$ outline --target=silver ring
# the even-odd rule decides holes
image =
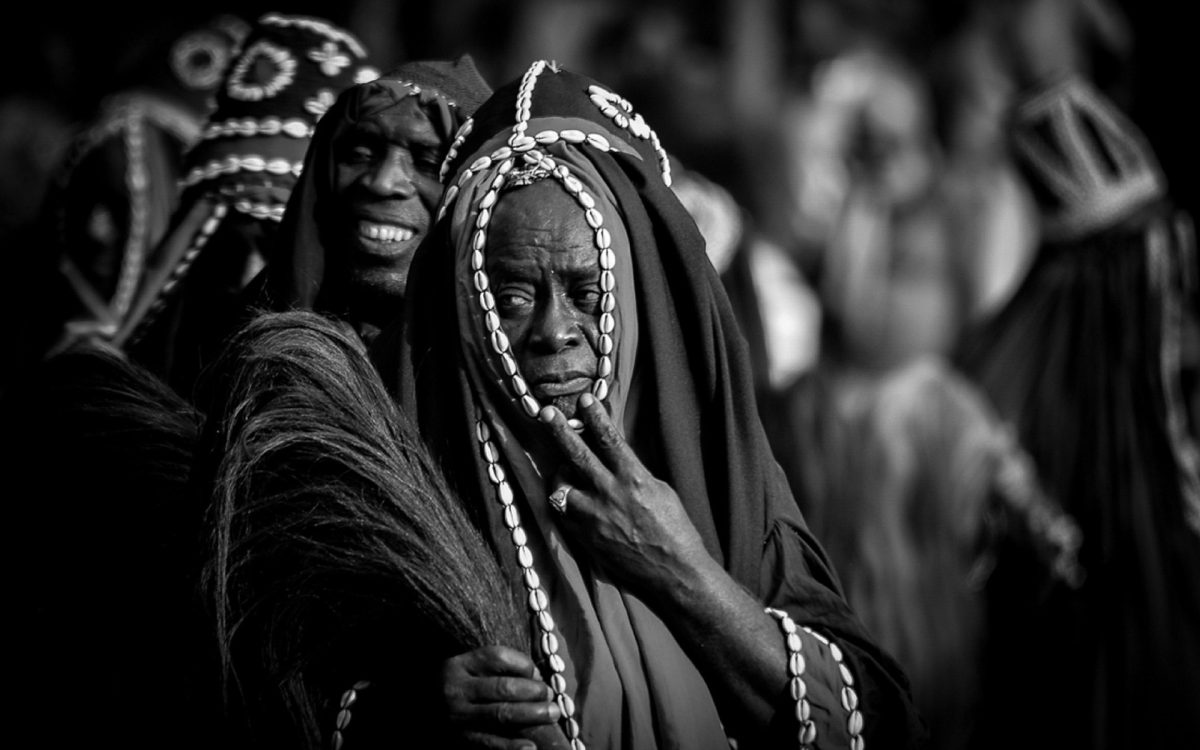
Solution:
[[[561,485],[549,495],[548,500],[552,508],[560,513],[565,514],[567,505],[567,497],[573,487],[565,483]]]

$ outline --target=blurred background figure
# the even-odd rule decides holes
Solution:
[[[183,194],[165,235],[152,253],[130,311],[111,340],[166,380],[189,399],[202,365],[215,358],[224,336],[235,328],[241,289],[264,267],[316,126],[343,89],[378,78],[378,70],[364,45],[351,32],[321,17],[268,13],[259,17],[216,91],[216,108],[205,121],[199,140],[186,152],[182,177]]]
[[[23,265],[17,292],[23,303],[21,325],[31,327],[20,337],[29,350],[16,353],[18,365],[81,337],[112,335],[128,312],[154,249],[165,231],[178,199],[184,152],[199,139],[202,124],[214,105],[214,94],[236,49],[248,31],[248,24],[236,15],[220,14],[202,19],[189,16],[165,23],[121,52],[121,59],[102,101],[79,127],[49,183],[33,257],[18,259]]]
[[[1028,448],[1047,487],[1079,522],[1083,536],[1080,558],[1089,578],[1078,592],[1060,592],[1032,617],[1013,623],[997,646],[994,704],[1014,695],[1023,695],[1025,719],[1050,731],[1038,734],[1036,747],[1195,746],[1200,740],[1200,718],[1194,706],[1200,688],[1200,518],[1200,451],[1184,373],[1194,372],[1198,321],[1196,248],[1192,217],[1175,205],[1151,143],[1117,105],[1071,67],[1032,67],[1014,115],[1013,150],[1038,201],[1040,242],[1031,267],[1008,302],[973,328],[963,340],[959,359]],[[1038,50],[1040,27],[1015,36],[1017,49]],[[980,736],[995,739],[1012,714],[1001,710]],[[1053,680],[1030,680],[1030,663],[1055,670]]]

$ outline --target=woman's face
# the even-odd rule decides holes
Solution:
[[[503,195],[489,225],[486,267],[500,320],[520,369],[535,398],[542,404],[554,404],[570,418],[575,414],[577,397],[589,389],[597,375],[598,316],[601,296],[599,260],[593,231],[585,221],[583,210],[552,177]]]

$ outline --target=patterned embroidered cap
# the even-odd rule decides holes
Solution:
[[[1042,235],[1049,240],[1071,240],[1111,227],[1166,195],[1166,180],[1144,135],[1112,102],[1082,78],[1071,77],[1045,88],[1020,103],[1016,109],[1013,136],[1016,161],[1026,177],[1042,211]]]
[[[303,158],[317,122],[346,87],[376,79],[380,72],[370,64],[366,48],[352,33],[318,17],[269,13],[260,17],[236,56],[217,95],[217,106],[205,125],[201,141],[188,153],[184,189],[200,185],[243,199],[249,188],[256,194],[243,209],[278,218],[303,164]]]

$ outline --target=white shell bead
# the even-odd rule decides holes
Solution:
[[[532,568],[525,568],[523,575],[526,587],[527,586],[530,590],[540,588],[540,579],[538,573]],[[515,511],[516,507],[510,506]]]
[[[535,141],[541,144],[551,144],[559,140],[559,136],[558,132],[551,130],[538,132],[534,137]]]
[[[486,232],[482,229],[478,229],[475,233],[473,238],[472,245],[474,251],[479,254],[482,260],[482,254],[479,252],[483,250],[486,244]],[[474,270],[481,270],[483,265],[481,259],[480,264],[473,266]]]
[[[605,334],[611,334],[615,326],[615,319],[611,313],[602,313],[599,320],[599,327],[601,332]]]
[[[611,271],[615,266],[616,260],[614,251],[610,247],[602,250],[600,254],[599,262],[602,269]]]
[[[841,694],[841,700],[844,708],[848,711],[855,710],[858,704],[858,699],[854,689],[847,687],[843,687]]]
[[[581,191],[578,196],[578,200],[585,209],[594,208],[595,202],[591,195],[585,192]]]
[[[514,151],[519,152],[529,151],[537,143],[533,138],[522,135],[514,137],[510,141],[510,145]]]
[[[567,129],[560,132],[560,137],[567,142],[576,144],[581,143],[586,139],[586,135],[582,131],[575,129]]]
[[[526,546],[522,546],[517,548],[517,555],[519,564],[525,568],[531,567],[533,562],[532,553],[530,549]]]
[[[510,157],[501,164],[498,170],[499,174],[502,175],[507,174],[511,170],[515,163],[514,159]],[[497,188],[500,187],[493,182],[493,187]]]
[[[598,340],[598,347],[602,355],[610,355],[613,349],[613,341],[611,336],[607,334],[601,334]]]
[[[476,220],[476,225],[478,229],[485,229],[490,220],[490,209],[484,208],[479,211]]]
[[[548,603],[545,592],[539,588],[531,591],[529,595],[529,607],[535,611],[541,611],[546,609]]]
[[[544,631],[553,631],[555,628],[555,623],[549,610],[545,610],[538,613],[537,617],[539,625]],[[560,690],[565,690],[565,682],[563,686]]]
[[[609,141],[602,135],[594,133],[589,133],[586,138],[587,142],[594,147],[602,151],[609,151],[611,147]]]
[[[542,633],[540,643],[543,653],[548,655],[550,654],[557,653],[559,646],[556,636],[551,632]],[[531,586],[535,589],[539,587]]]
[[[855,683],[852,675],[844,664],[838,664],[842,678],[846,685],[851,686]]]
[[[615,308],[615,296],[610,293],[602,295],[601,302],[601,308],[602,312],[612,312]]]
[[[563,179],[564,185],[569,192],[573,194],[577,194],[581,192],[583,188],[583,186],[579,179],[572,175],[566,174]]]
[[[811,709],[809,702],[806,700],[797,702],[795,714],[798,720],[802,722],[808,721],[810,719]]]
[[[794,676],[798,676],[804,673],[806,666],[803,655],[799,653],[792,653],[789,655],[788,666],[790,671]]]
[[[566,679],[559,673],[555,673],[551,675],[550,682],[551,687],[555,690],[556,693],[564,693],[566,690]]]
[[[609,231],[605,228],[602,227],[596,230],[595,238],[597,246],[601,249],[609,248],[611,245],[611,236]]]
[[[476,423],[477,435],[477,439],[481,442],[488,440],[490,436],[490,430],[486,423],[481,420]]]
[[[585,218],[588,224],[594,229],[599,229],[603,223],[603,218],[599,211],[594,208],[588,208],[585,212]]]
[[[515,546],[520,547],[527,545],[527,535],[523,528],[519,526],[511,530],[511,537]]]
[[[521,398],[523,407],[527,414],[531,417],[536,417],[540,410],[540,406],[536,400],[530,395],[526,395]]]
[[[485,313],[485,325],[489,333],[500,328],[500,322],[498,314],[492,309],[488,309]]]
[[[477,232],[476,244],[480,247],[478,247],[472,251],[471,260],[472,268],[476,271],[482,270],[484,261],[484,257],[481,251],[483,243],[479,240],[479,236]]]
[[[863,720],[861,712],[855,710],[851,712],[848,722],[848,729],[852,735],[857,735],[861,733],[863,725]]]
[[[563,716],[570,717],[574,715],[575,711],[575,705],[571,697],[564,693],[562,693],[557,696],[557,701],[562,711]]]
[[[469,167],[470,171],[475,172],[485,169],[491,165],[491,156],[484,155],[476,159]]]
[[[480,201],[480,207],[484,209],[490,209],[495,204],[498,193],[494,190],[488,190]]]
[[[608,394],[608,384],[606,380],[600,379],[594,383],[592,390],[595,397],[600,400],[604,400]]]
[[[475,287],[477,292],[482,292],[488,289],[488,279],[485,273],[481,270],[475,272],[473,279]]]
[[[519,513],[515,505],[505,505],[503,512],[504,523],[509,530],[510,530],[520,525],[520,520]]]
[[[509,346],[509,341],[505,333],[502,329],[498,329],[491,332],[491,342],[494,349],[498,354],[502,354],[508,350]]]
[[[496,463],[499,458],[498,450],[490,440],[484,443],[483,448],[484,456],[489,463]]]
[[[502,483],[499,488],[498,491],[501,503],[506,506],[511,505],[514,501],[514,496],[511,487],[506,483]]]
[[[602,356],[599,358],[598,369],[598,375],[603,378],[607,378],[611,375],[613,367],[612,364],[612,360],[610,356]]]
[[[800,651],[802,648],[802,642],[798,633],[795,632],[787,634],[786,639],[787,645],[790,651]]]
[[[615,277],[611,270],[602,270],[600,276],[600,281],[601,289],[605,292],[611,292],[615,286]]]
[[[559,654],[551,654],[548,659],[550,668],[555,672],[558,673],[565,671],[565,664],[562,658]]]
[[[494,151],[490,156],[493,161],[499,161],[507,159],[512,155],[512,151],[510,147],[506,146],[501,146]]]
[[[479,294],[479,301],[482,308],[486,311],[492,311],[495,307],[494,295],[489,291],[485,291]]]
[[[499,484],[505,481],[505,473],[502,467],[498,464],[489,464],[487,471],[490,480],[495,484]]]
[[[799,701],[805,698],[807,693],[807,685],[801,677],[795,676],[790,681],[790,689],[792,700]]]
[[[520,375],[514,375],[511,381],[513,389],[519,397],[525,396],[528,392],[528,388],[526,383]]]
[[[501,363],[506,375],[511,376],[517,372],[517,368],[515,360],[508,351],[501,354]]]
[[[815,724],[811,720],[804,723],[800,732],[800,739],[801,743],[806,745],[810,744],[815,740],[817,732]]]

